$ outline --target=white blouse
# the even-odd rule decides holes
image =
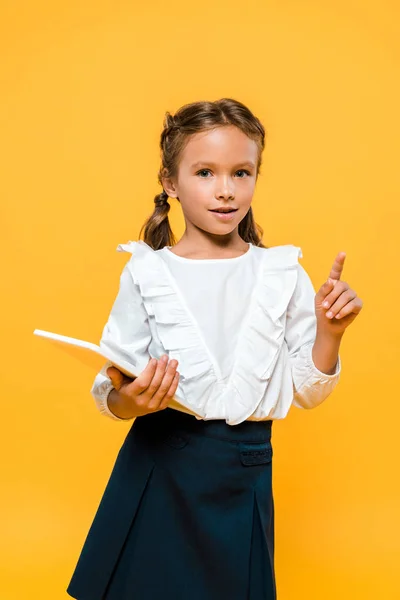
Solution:
[[[160,358],[163,353],[178,360],[179,385],[169,407],[194,415],[199,419],[223,419],[232,426],[246,420],[284,419],[292,404],[300,408],[315,408],[328,397],[338,382],[341,369],[340,356],[334,374],[329,375],[318,370],[313,362],[311,353],[316,334],[316,322],[314,302],[315,290],[308,274],[298,261],[302,255],[301,248],[291,245],[262,248],[249,243],[249,251],[237,257],[222,259],[191,259],[177,256],[167,247],[155,251],[143,241],[131,242],[117,246],[117,251],[126,251],[133,254],[121,273],[119,290],[101,337],[100,346],[118,349],[140,374],[152,357]],[[111,363],[107,362],[96,376],[91,391],[100,412],[116,420],[123,421],[108,409],[107,398],[113,386],[105,371]]]
[[[253,251],[255,247],[249,244],[249,250],[244,254],[235,258],[219,259],[190,259],[177,256],[167,248],[158,251],[166,262],[175,279],[179,283],[179,287],[185,302],[203,337],[204,342],[219,373],[221,381],[227,381],[232,371],[236,352],[237,342],[240,335],[240,327],[251,299],[251,294],[257,275],[257,269],[259,261],[257,253]]]

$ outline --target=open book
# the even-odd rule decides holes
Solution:
[[[105,362],[109,361],[123,373],[129,377],[135,378],[141,373],[136,373],[136,368],[124,359],[120,358],[117,353],[108,348],[103,348],[96,344],[82,340],[39,329],[35,329],[33,333],[47,340],[56,346],[89,366],[95,368],[98,372],[103,367]]]
[[[112,349],[108,347],[102,347],[94,343],[39,329],[35,329],[33,333],[58,348],[99,372],[107,361],[117,368],[128,377],[133,378],[137,378],[148,364],[133,364],[134,359],[130,362],[118,355],[118,348]],[[174,395],[170,401],[168,406],[187,413],[194,414],[192,410],[188,410]]]
[[[35,329],[33,333],[41,338],[46,340],[58,348],[99,372],[107,361],[117,368],[128,377],[133,378],[137,378],[146,366],[145,364],[135,366],[124,358],[119,356],[117,347],[115,350],[107,347],[101,347],[97,344],[86,341],[39,329]],[[168,406],[189,414],[194,414],[198,419],[202,418],[191,409],[190,410],[176,398],[175,394],[171,399]]]

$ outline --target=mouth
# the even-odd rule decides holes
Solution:
[[[210,210],[215,216],[219,221],[227,221],[232,220],[234,216],[238,209],[234,209],[224,210],[219,209],[217,210]]]
[[[225,208],[223,209],[221,208],[217,209],[215,209],[211,210],[210,208],[210,212],[226,214],[227,213],[235,212],[239,209]]]

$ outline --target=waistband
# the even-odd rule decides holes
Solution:
[[[273,420],[253,421],[245,421],[236,425],[228,425],[225,420],[199,420],[195,416],[169,408],[136,418],[134,425],[140,429],[163,431],[175,431],[186,432],[224,440],[234,442],[270,442]]]

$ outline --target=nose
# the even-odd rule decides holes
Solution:
[[[234,187],[231,181],[227,177],[223,177],[218,184],[217,188],[216,197],[220,199],[233,199],[234,197]]]

